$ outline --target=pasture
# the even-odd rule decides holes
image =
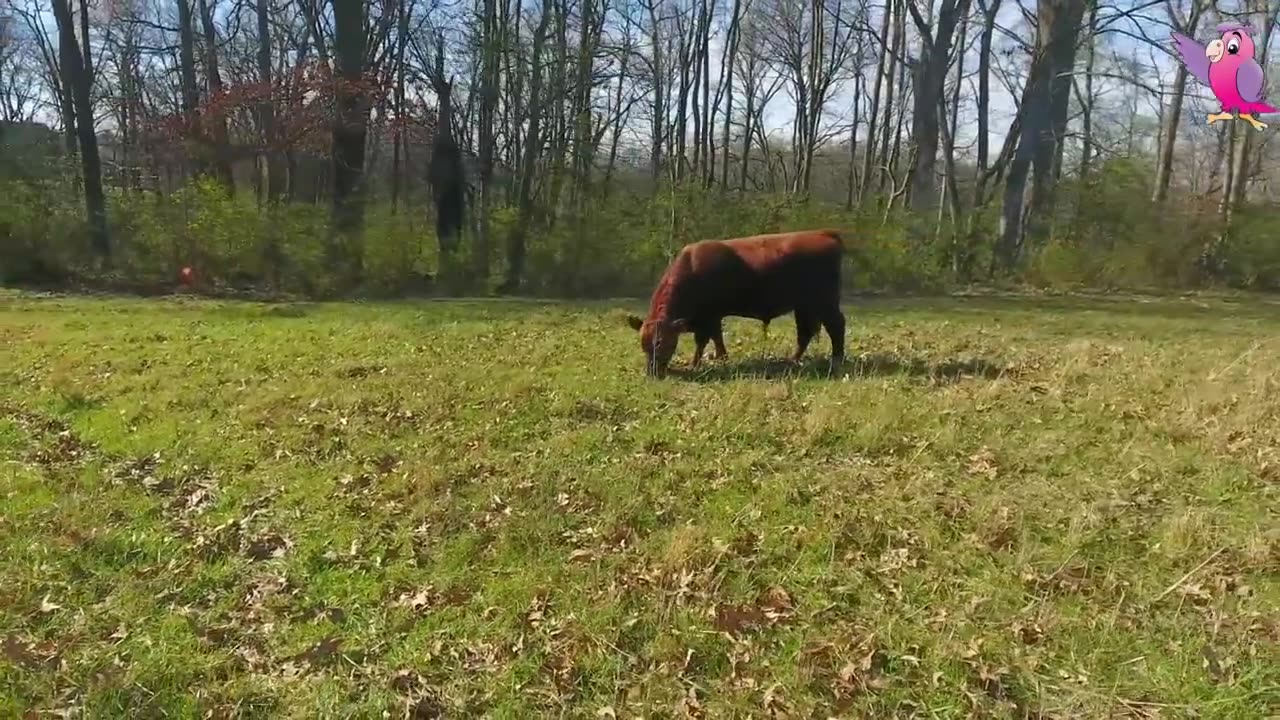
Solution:
[[[1016,297],[846,301],[849,363],[827,373],[828,338],[818,336],[800,369],[781,363],[795,343],[792,322],[726,321],[729,360],[660,380],[645,379],[637,336],[620,319],[642,303],[425,302],[273,305],[186,299],[91,299],[0,295],[0,716],[79,709],[89,717],[797,717],[1266,717],[1280,710],[1280,305],[1262,298]],[[693,339],[684,337],[674,367],[688,363]]]

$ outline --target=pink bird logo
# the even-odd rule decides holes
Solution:
[[[1280,111],[1265,102],[1265,73],[1255,58],[1255,45],[1247,25],[1235,23],[1217,25],[1217,31],[1222,35],[1203,46],[1191,38],[1179,33],[1172,33],[1177,51],[1188,72],[1210,88],[1221,104],[1221,113],[1208,115],[1208,124],[1233,119],[1233,113],[1260,131],[1268,126],[1253,116],[1263,113],[1274,113]]]

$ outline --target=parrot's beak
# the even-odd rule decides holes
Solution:
[[[1209,59],[1211,63],[1216,63],[1223,57],[1225,50],[1223,42],[1219,39],[1215,39],[1208,43],[1205,49],[1205,54]]]

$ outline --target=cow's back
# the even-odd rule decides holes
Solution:
[[[840,236],[833,231],[808,231],[762,235],[725,240],[702,241],[686,247],[689,271],[684,279],[682,291],[689,314],[708,315],[736,315],[769,319],[791,311],[798,306],[838,302],[840,265],[843,247]]]

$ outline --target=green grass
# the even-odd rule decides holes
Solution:
[[[432,717],[973,717],[1264,717],[1280,709],[1280,307],[1263,299],[1013,298],[847,302],[851,363],[829,375],[824,335],[797,372],[775,361],[792,350],[792,324],[727,321],[730,361],[657,381],[644,378],[638,340],[620,318],[638,305],[499,302],[267,305],[191,300],[79,299],[3,294],[0,306],[0,716],[81,707],[88,717]]]

